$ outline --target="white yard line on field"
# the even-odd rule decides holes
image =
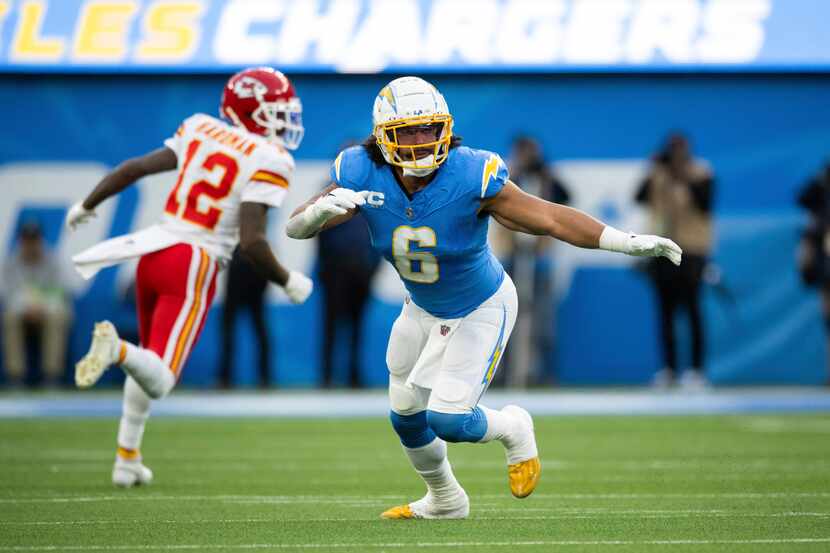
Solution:
[[[163,524],[173,524],[177,525],[188,524],[213,524],[236,523],[262,523],[283,522],[279,519],[245,518],[238,519],[213,519],[191,520],[130,520],[126,519],[108,520],[87,520],[65,521],[0,521],[0,527],[7,526],[71,526],[104,525]]]
[[[543,512],[551,512],[546,515],[524,515],[520,514],[507,516],[473,515],[469,520],[584,520],[618,518],[657,519],[688,518],[830,518],[830,512],[797,512],[759,513],[712,511],[640,511],[570,512],[558,512],[542,509],[503,509],[502,513]],[[227,519],[171,520],[136,520],[124,519],[104,520],[100,519],[68,521],[0,521],[0,527],[17,526],[27,527],[36,526],[79,526],[102,525],[163,524],[173,525],[196,524],[302,523],[343,522],[380,522],[379,517],[364,518],[346,517],[304,518],[249,518]],[[482,510],[496,512],[495,508]]]
[[[708,493],[670,493],[570,493],[554,494],[538,493],[531,496],[538,499],[660,499],[664,498],[671,499],[752,499],[786,498],[819,498],[830,497],[830,492],[728,492],[718,493],[714,492]],[[484,494],[478,497],[490,499],[497,498],[504,498],[504,495],[494,494]]]
[[[188,550],[266,550],[342,548],[361,549],[376,549],[393,548],[397,549],[428,548],[494,547],[576,546],[682,545],[768,545],[793,544],[830,543],[830,536],[820,538],[807,538],[704,540],[675,539],[667,540],[550,540],[503,542],[460,541],[452,542],[427,542],[355,543],[316,543],[294,544],[185,544],[155,545],[92,545],[74,546],[52,545],[24,546],[0,546],[0,551],[113,551],[132,550],[163,551]]]
[[[322,504],[372,504],[383,501],[401,499],[400,495],[347,496],[329,495],[255,495],[142,495],[125,493],[116,495],[43,497],[8,497],[0,498],[0,504],[47,503],[71,503],[121,501],[217,501],[235,503],[299,503]],[[551,499],[711,499],[752,499],[825,498],[830,497],[830,492],[733,492],[713,493],[568,493],[556,494],[536,493],[533,497],[538,500]],[[493,499],[507,499],[506,494],[483,494],[475,497],[480,500]]]
[[[335,503],[352,503],[373,502],[402,499],[400,495],[352,496],[282,495],[265,496],[253,495],[249,496],[243,495],[142,495],[125,493],[117,495],[82,496],[42,497],[14,498],[0,498],[0,504],[7,503],[71,503],[80,502],[133,501],[214,501],[237,503],[318,503],[322,504]]]

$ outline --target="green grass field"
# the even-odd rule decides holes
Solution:
[[[686,417],[565,417],[536,419],[544,476],[535,494],[526,500],[512,499],[507,488],[503,454],[499,444],[451,446],[451,460],[471,499],[471,518],[464,521],[384,521],[377,517],[386,507],[421,497],[424,488],[408,465],[386,420],[313,421],[210,419],[151,419],[142,452],[156,476],[152,487],[117,491],[109,483],[117,421],[98,419],[0,420],[0,551],[423,551],[482,552],[497,551],[728,552],[830,552],[830,415]]]

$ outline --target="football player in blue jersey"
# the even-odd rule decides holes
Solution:
[[[366,143],[339,153],[331,168],[331,186],[295,210],[286,228],[290,238],[309,238],[350,218],[359,208],[368,222],[372,244],[397,270],[409,294],[391,332],[387,352],[391,422],[410,461],[428,488],[422,499],[386,510],[383,518],[467,518],[470,500],[455,478],[447,458],[446,442],[485,443],[496,439],[506,447],[509,488],[515,497],[526,497],[536,488],[541,472],[532,420],[527,410],[511,405],[495,411],[478,403],[494,375],[518,314],[515,286],[487,245],[487,232],[490,216],[509,229],[536,235],[549,235],[579,247],[598,248],[640,256],[664,256],[679,265],[682,251],[675,243],[662,237],[623,233],[577,210],[546,201],[525,193],[509,180],[506,166],[497,154],[462,146],[453,132],[453,120],[445,100],[434,86],[418,77],[402,77],[387,84],[375,99],[373,113],[374,133]]]

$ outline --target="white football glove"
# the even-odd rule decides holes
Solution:
[[[292,238],[302,239],[312,237],[331,219],[337,216],[345,214],[348,210],[365,205],[369,191],[362,191],[358,192],[345,188],[339,187],[319,198],[302,212],[290,218],[286,226],[286,234]]]
[[[667,257],[674,265],[680,265],[682,257],[682,250],[676,243],[669,239],[654,235],[631,235],[631,239],[630,246],[631,250],[628,254],[636,256]]]
[[[676,265],[680,265],[682,257],[682,250],[676,243],[669,239],[654,235],[639,235],[631,233],[625,233],[606,225],[600,238],[600,249],[624,253],[634,256],[651,257],[666,257]]]
[[[82,202],[77,202],[71,206],[66,216],[65,223],[68,228],[74,231],[79,226],[88,222],[88,220],[97,216],[94,210],[88,210],[82,206]]]
[[[345,214],[350,209],[365,205],[368,191],[362,191],[358,192],[347,188],[337,187],[328,194],[319,198],[310,206],[306,210],[306,215],[307,221],[322,224],[336,216]]]
[[[290,271],[288,280],[283,289],[293,304],[300,304],[304,303],[313,291],[313,281],[305,275],[297,271]]]

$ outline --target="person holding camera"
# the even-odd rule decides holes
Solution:
[[[692,366],[680,376],[680,385],[688,389],[701,389],[708,385],[704,370],[704,332],[700,304],[700,292],[704,271],[712,248],[713,236],[711,215],[714,190],[714,178],[707,162],[693,157],[688,139],[679,132],[669,136],[664,146],[654,157],[649,171],[636,196],[636,200],[648,207],[655,233],[673,239],[684,251],[683,262],[679,267],[656,258],[649,261],[648,271],[653,280],[658,297],[664,367],[654,377],[654,386],[662,388],[672,385],[678,375],[678,367],[674,328],[675,312],[684,307],[690,319],[692,346]]]

